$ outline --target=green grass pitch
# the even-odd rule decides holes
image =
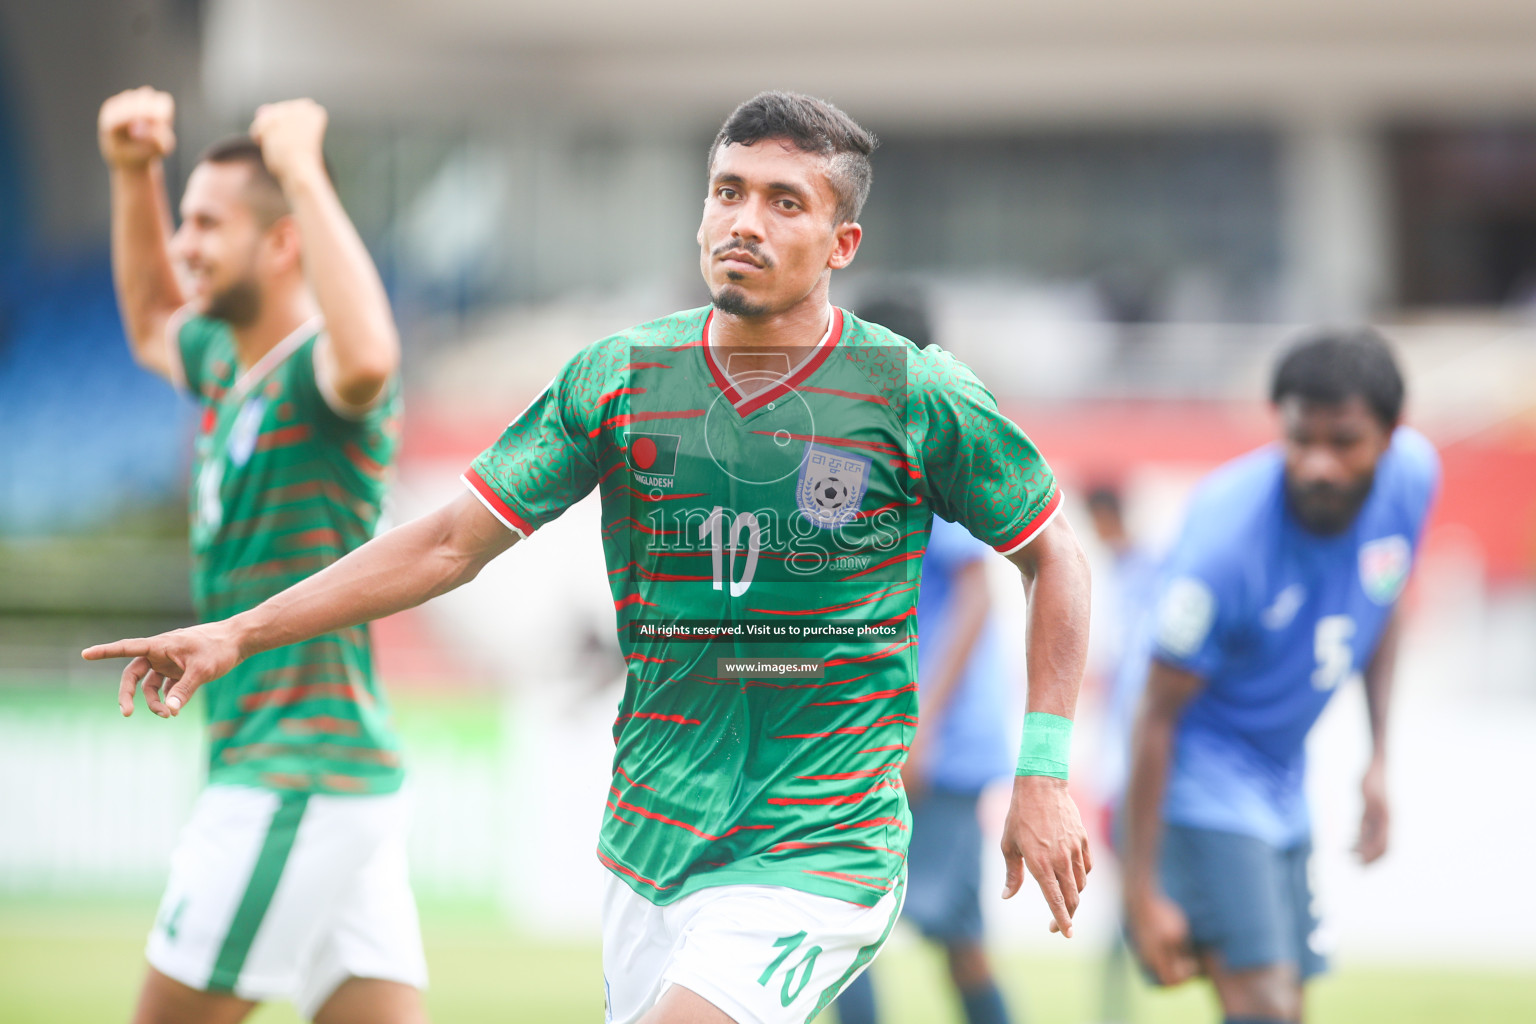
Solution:
[[[95,1024],[128,1018],[142,969],[141,948],[154,907],[134,905],[107,910],[73,904],[60,908],[29,902],[23,905],[0,903],[0,1024]],[[490,920],[429,908],[422,910],[433,983],[427,1003],[435,1021],[450,1024],[519,1020],[555,1024],[594,1024],[602,1019],[601,968],[596,944],[570,945],[518,936]],[[1308,994],[1310,1024],[1525,1024],[1536,1019],[1536,972],[1346,967],[1314,985]],[[1003,954],[996,964],[1012,1003],[1028,1024],[1096,1024],[1099,966],[1086,960]],[[932,951],[913,941],[901,941],[877,962],[876,983],[890,1024],[944,1024],[961,1020],[945,988],[942,964]],[[1136,992],[1136,1024],[1199,1024],[1218,1021],[1207,990],[1197,984],[1170,993]],[[291,1024],[298,1019],[287,1005],[272,1004],[250,1018],[257,1024]]]

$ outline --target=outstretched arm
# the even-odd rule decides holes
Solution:
[[[384,288],[371,258],[339,200],[324,165],[322,143],[327,124],[326,110],[312,100],[301,99],[259,107],[249,133],[261,145],[264,163],[280,183],[298,226],[305,270],[326,321],[326,338],[316,350],[317,372],[329,398],[348,409],[364,409],[377,399],[400,363],[400,340]]]
[[[198,687],[221,676],[254,654],[367,622],[417,605],[472,580],[487,563],[519,539],[468,493],[442,508],[376,538],[321,571],[249,610],[227,619],[142,639],[128,639],[89,648],[82,653],[87,660],[132,657],[123,674],[118,698],[123,715],[131,714],[135,691],[142,680],[149,709],[162,717],[176,716]],[[159,689],[168,681],[174,683],[162,702]]]
[[[1059,516],[1012,559],[1023,573],[1028,601],[1027,641],[1028,711],[1072,719],[1085,666],[1088,635],[1090,577],[1086,559],[1066,519]],[[1052,930],[1071,937],[1071,920],[1079,903],[1091,864],[1086,832],[1065,780],[1043,775],[1017,775],[1002,842],[1006,868],[1004,898],[1010,898],[1022,885],[1024,866],[1034,876],[1053,912]]]
[[[1364,685],[1372,743],[1372,755],[1362,783],[1363,808],[1360,834],[1354,849],[1364,864],[1370,864],[1386,853],[1389,843],[1389,806],[1386,788],[1386,743],[1387,723],[1401,629],[1401,606],[1393,610],[1373,656],[1364,673]]]
[[[1161,837],[1161,811],[1176,727],[1185,706],[1205,684],[1198,676],[1153,659],[1150,667],[1147,684],[1133,729],[1130,779],[1125,799],[1126,852],[1123,887],[1126,915],[1139,955],[1161,984],[1168,985],[1185,982],[1198,968],[1188,944],[1188,925],[1181,909],[1162,893],[1155,876]]]
[[[186,302],[169,256],[171,221],[163,171],[163,158],[174,150],[174,101],[169,94],[145,87],[116,94],[103,104],[98,119],[98,143],[110,173],[111,205],[111,246],[114,283],[131,354],[142,367],[170,380],[174,377],[166,333],[169,318]]]

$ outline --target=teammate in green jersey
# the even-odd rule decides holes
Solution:
[[[203,155],[187,181],[180,226],[172,235],[161,162],[174,146],[172,97],[147,88],[118,94],[102,105],[100,145],[111,173],[113,266],[126,332],[136,361],[182,388],[201,406],[191,489],[192,590],[197,613],[206,622],[242,612],[359,547],[373,534],[398,438],[398,336],[378,275],[330,185],[321,154],[326,112],[309,100],[261,107],[248,135],[218,143]],[[171,878],[147,948],[150,967],[135,1020],[142,1022],[239,1021],[262,999],[289,998],[308,1017],[325,1022],[420,1021],[425,966],[404,856],[406,810],[399,747],[372,664],[366,627],[357,624],[256,655],[209,689],[209,782],[173,857]]]
[[[909,819],[899,774],[917,717],[913,620],[919,566],[933,514],[959,521],[1016,561],[1029,594],[1030,717],[1003,845],[1010,896],[1029,867],[1051,906],[1052,928],[1068,934],[1090,864],[1084,831],[1065,784],[1065,739],[1084,662],[1088,574],[1046,462],[966,367],[938,348],[923,351],[828,304],[830,272],[851,264],[863,235],[857,217],[869,189],[872,137],[833,106],[805,96],[765,92],[734,111],[711,149],[699,258],[714,301],[587,346],[464,475],[471,494],[381,538],[253,610],[207,626],[89,649],[87,658],[132,657],[119,698],[129,702],[143,680],[151,709],[175,715],[197,688],[262,650],[406,608],[471,580],[486,563],[594,489],[603,497],[603,540],[628,677],[614,726],[614,775],[597,855],[612,874],[604,898],[604,971],[612,1022],[807,1022],[877,953],[900,909]]]

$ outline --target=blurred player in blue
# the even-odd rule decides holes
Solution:
[[[1116,849],[1120,848],[1114,823],[1119,817],[1127,779],[1131,729],[1144,686],[1147,668],[1146,631],[1150,628],[1146,611],[1156,600],[1160,560],[1149,547],[1136,541],[1125,522],[1120,489],[1105,482],[1088,490],[1085,502],[1095,535],[1113,560],[1109,572],[1095,577],[1095,597],[1102,597],[1103,614],[1093,622],[1093,631],[1103,644],[1102,661],[1106,668],[1103,692],[1103,753],[1099,782],[1105,815],[1104,838]]]
[[[1324,969],[1309,878],[1310,822],[1304,793],[1305,737],[1333,694],[1356,676],[1363,677],[1372,743],[1357,852],[1365,864],[1382,856],[1389,842],[1384,745],[1399,624],[1397,609],[1438,480],[1437,454],[1424,436],[1399,424],[1405,388],[1393,355],[1378,334],[1364,331],[1316,334],[1287,350],[1275,370],[1270,393],[1283,433],[1280,441],[1221,466],[1200,485],[1166,568],[1156,609],[1146,690],[1136,723],[1126,804],[1126,911],[1134,944],[1144,965],[1161,985],[1177,984],[1200,972],[1211,977],[1228,1024],[1272,1024],[1302,1019],[1304,982]]]
[[[1085,501],[1095,535],[1112,560],[1108,572],[1095,574],[1096,613],[1092,631],[1102,646],[1102,732],[1099,783],[1103,843],[1119,856],[1123,850],[1122,807],[1129,768],[1130,734],[1147,675],[1147,634],[1151,617],[1145,611],[1155,603],[1160,560],[1149,547],[1137,541],[1126,524],[1120,489],[1107,481],[1089,489]],[[1105,1024],[1124,1024],[1133,1018],[1129,952],[1122,927],[1114,929],[1099,986],[1099,1020]]]
[[[984,949],[980,889],[982,836],[977,804],[986,785],[1014,773],[1009,723],[1010,677],[993,613],[985,561],[994,554],[960,525],[936,518],[923,562],[918,606],[920,723],[901,774],[913,817],[903,918],[945,948],[950,974],[969,1024],[1008,1024],[1010,1018]],[[926,348],[931,339],[924,309],[912,300],[887,298],[861,304],[858,313]],[[847,985],[836,1003],[841,1024],[875,1024],[878,1018],[869,970]]]

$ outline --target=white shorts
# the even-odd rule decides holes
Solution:
[[[153,969],[190,987],[260,1001],[286,998],[309,1020],[343,981],[352,977],[392,980],[424,989],[427,975],[415,902],[408,882],[406,850],[410,798],[403,792],[379,796],[288,795],[251,787],[212,785],[201,793],[172,857],[170,878],[148,942],[146,955]]]
[[[610,875],[603,900],[603,965],[609,1024],[634,1024],[673,984],[691,990],[742,1024],[802,1024],[826,1008],[847,983],[866,967],[889,935],[901,909],[904,881],[871,908],[778,886],[730,885],[707,888],[668,906],[657,906],[640,896],[616,875]]]

